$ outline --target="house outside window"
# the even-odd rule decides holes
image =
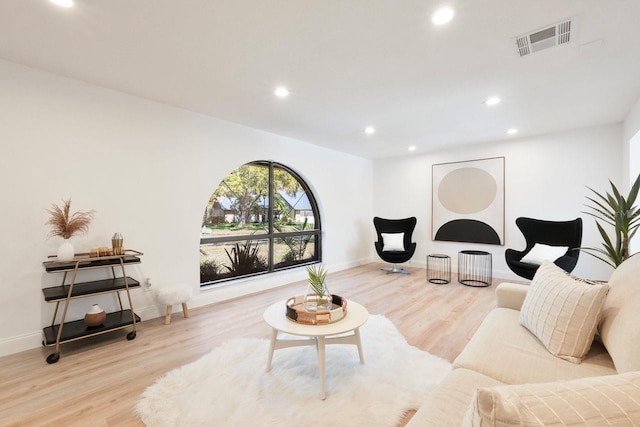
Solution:
[[[321,223],[316,201],[306,182],[292,170],[281,164],[268,161],[256,161],[244,165],[227,175],[213,192],[203,214],[200,244],[200,285],[213,285],[237,278],[263,274],[321,261]]]

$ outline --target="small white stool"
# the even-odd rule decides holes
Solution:
[[[182,305],[183,314],[185,318],[189,317],[187,302],[192,297],[192,288],[190,285],[181,284],[177,285],[168,285],[157,288],[155,295],[157,301],[166,306],[165,319],[165,324],[170,324],[172,311],[172,306],[178,304]]]

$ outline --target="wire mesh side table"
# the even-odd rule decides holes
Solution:
[[[439,284],[448,284],[451,280],[451,260],[449,256],[444,254],[429,254],[427,257],[427,279],[430,283]]]
[[[458,260],[458,280],[461,284],[474,287],[486,287],[491,285],[492,281],[492,255],[486,251],[469,250],[459,251]]]

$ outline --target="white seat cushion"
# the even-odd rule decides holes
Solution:
[[[440,427],[459,426],[464,418],[466,411],[471,405],[474,394],[479,387],[489,387],[501,385],[499,381],[467,369],[455,369],[446,376],[442,383],[430,392],[428,397],[408,423],[406,427]]]
[[[156,299],[160,304],[167,305],[172,305],[184,303],[190,299],[192,295],[192,288],[190,285],[183,284],[179,285],[169,285],[157,287],[155,291],[155,295]]]
[[[603,375],[611,375],[617,373],[612,361],[603,345],[596,340],[580,365],[556,357],[549,353],[536,337],[519,323],[519,311],[506,308],[496,308],[489,313],[462,352],[454,362],[454,368],[468,368],[508,384],[535,383]]]

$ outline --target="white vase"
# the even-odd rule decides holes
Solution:
[[[70,243],[69,239],[64,239],[62,243],[59,247],[57,253],[57,259],[60,261],[69,261],[73,259],[75,254],[73,245]]]

